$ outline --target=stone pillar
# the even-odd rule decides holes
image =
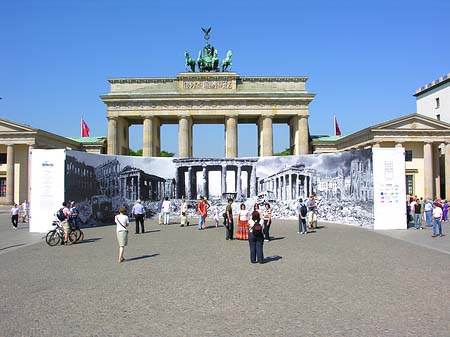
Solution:
[[[261,143],[259,156],[272,156],[273,154],[273,138],[272,117],[270,116],[261,116],[260,118],[261,120],[262,130]]]
[[[10,205],[15,203],[14,202],[14,180],[15,182],[14,175],[14,145],[12,144],[8,144],[7,147],[7,154],[6,187],[6,203]]]
[[[236,116],[226,116],[225,119],[225,157],[238,157],[238,129],[237,131],[238,117]]]
[[[227,192],[226,179],[227,174],[226,165],[222,165],[221,176],[221,191],[222,195]]]
[[[433,156],[433,174],[434,180],[435,196],[436,198],[440,198],[442,197],[441,192],[441,184],[440,161],[440,157],[442,152],[441,149],[440,144],[434,144],[432,148]]]
[[[257,195],[257,186],[256,167],[256,162],[252,167],[251,171],[250,182],[250,197],[253,197]]]
[[[297,155],[301,155],[308,154],[309,152],[309,142],[308,121],[308,117],[306,116],[298,116],[298,131],[297,135],[296,144],[295,154]]]
[[[425,143],[424,146],[424,198],[434,198],[433,179],[433,161],[432,144],[430,143]]]
[[[187,180],[186,184],[187,190],[187,200],[192,200],[192,168],[190,165],[188,168]]]
[[[143,156],[154,156],[154,134],[153,117],[151,116],[149,117],[145,117],[143,123]]]
[[[189,157],[190,144],[189,143],[189,123],[188,116],[178,116],[179,120],[178,141],[178,157]]]
[[[205,197],[209,198],[208,191],[208,174],[207,167],[205,166],[203,166],[202,171],[202,195]]]
[[[160,126],[161,126],[160,122],[160,118],[155,116],[153,119],[153,156],[158,157],[160,156]]]
[[[118,148],[117,127],[117,118],[115,117],[109,117],[108,120],[108,125],[107,146],[107,154],[115,155],[118,154]]]
[[[448,201],[450,198],[450,143],[446,143],[445,146],[445,197]]]
[[[240,165],[237,166],[236,181],[237,186],[236,193],[237,191],[237,196],[240,200],[242,194],[242,190],[241,175],[242,170]]]

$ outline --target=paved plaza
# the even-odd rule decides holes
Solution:
[[[126,262],[117,263],[117,245],[114,226],[85,228],[85,241],[76,245],[48,247],[42,239],[43,234],[29,234],[26,225],[14,231],[10,224],[6,208],[0,208],[0,261],[1,277],[0,336],[387,336],[450,336],[450,236],[431,239],[431,230],[376,232],[344,225],[324,224],[313,233],[303,236],[297,234],[295,221],[274,221],[272,233],[274,240],[264,245],[266,264],[250,264],[248,242],[226,241],[224,227],[198,231],[194,225],[183,229],[174,223],[164,227],[153,221],[146,221],[146,234],[136,235],[130,230],[129,244],[125,252]]]

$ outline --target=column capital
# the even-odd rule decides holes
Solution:
[[[107,120],[110,121],[117,121],[119,117],[117,116],[107,116]]]

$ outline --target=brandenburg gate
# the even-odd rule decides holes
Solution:
[[[238,157],[238,123],[253,123],[257,125],[258,145],[258,156],[271,156],[273,152],[273,137],[272,124],[277,123],[285,123],[289,125],[291,154],[298,155],[310,153],[308,128],[309,106],[315,95],[307,92],[306,85],[307,77],[257,77],[241,76],[234,72],[181,72],[174,78],[109,78],[110,92],[100,97],[107,107],[108,130],[107,139],[107,154],[127,155],[129,150],[129,126],[136,124],[143,124],[143,156],[160,156],[160,127],[164,124],[178,124],[178,157],[193,157],[193,124],[224,124],[225,157]]]

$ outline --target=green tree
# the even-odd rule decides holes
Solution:
[[[291,155],[290,149],[288,148],[284,149],[286,150],[276,153],[272,154],[275,156],[284,156]]]
[[[129,149],[129,155],[132,156],[142,156],[143,152],[143,150],[141,149],[135,151],[131,149]],[[163,150],[161,151],[160,152],[160,157],[173,157],[174,155],[174,153],[168,152]]]

